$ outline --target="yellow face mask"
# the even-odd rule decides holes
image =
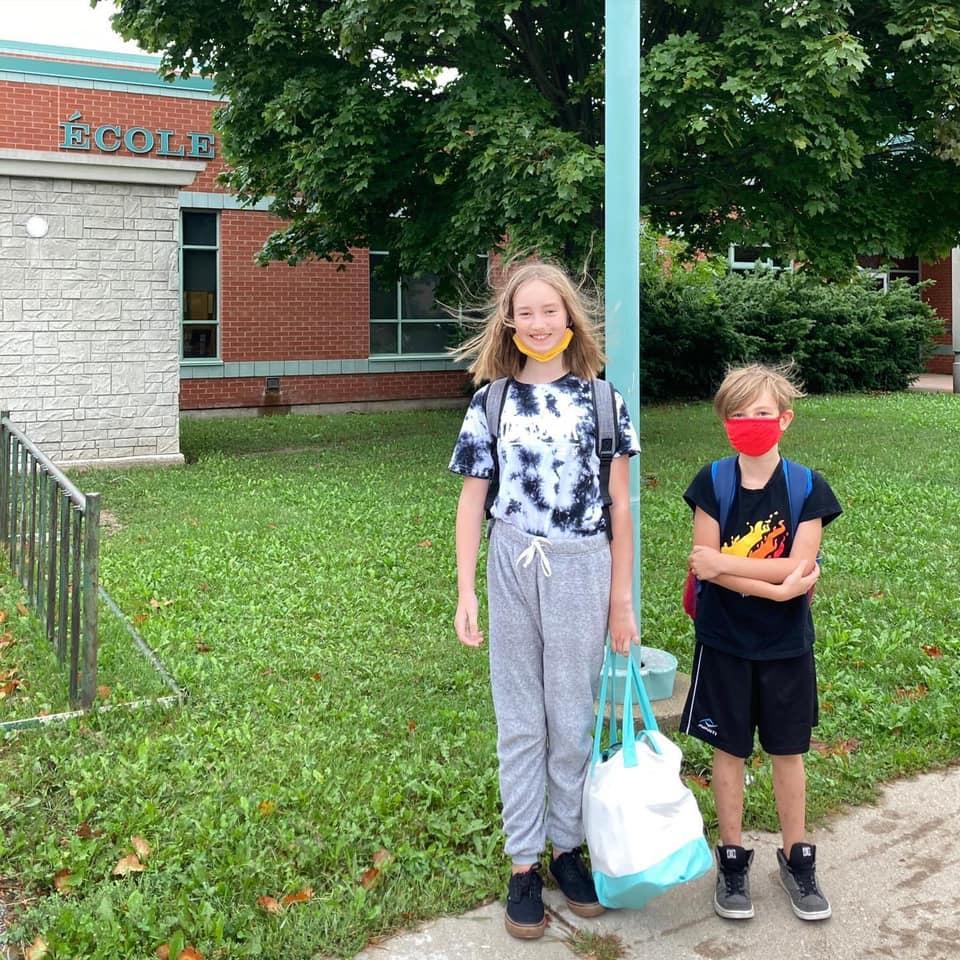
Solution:
[[[514,344],[520,352],[526,356],[541,362],[547,362],[555,358],[567,349],[573,338],[573,332],[572,328],[567,328],[560,342],[553,348],[544,352],[540,352],[533,350],[523,343],[519,336],[514,333],[513,340]]]

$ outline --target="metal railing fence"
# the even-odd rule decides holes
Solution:
[[[70,705],[88,709],[92,704],[97,692],[97,646],[99,571],[99,493],[83,494],[11,421],[8,410],[0,413],[0,545],[14,575],[18,577],[36,614],[40,618],[61,665],[67,664]]]

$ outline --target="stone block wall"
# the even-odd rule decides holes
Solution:
[[[11,410],[13,421],[51,458],[59,462],[147,458],[168,462],[180,460],[178,430],[179,353],[179,213],[176,187],[9,176],[0,176],[0,407]],[[49,228],[45,237],[34,239],[27,235],[26,222],[32,215],[44,218]]]

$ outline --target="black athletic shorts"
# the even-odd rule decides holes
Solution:
[[[697,643],[694,656],[690,687],[680,724],[680,730],[734,756],[746,759],[753,752],[754,732],[758,729],[761,748],[770,755],[792,755],[806,753],[809,749],[811,731],[818,721],[818,702],[813,649],[798,657],[774,660],[746,660]]]

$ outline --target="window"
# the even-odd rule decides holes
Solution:
[[[888,259],[881,256],[858,256],[857,261],[860,270],[876,279],[877,288],[884,291],[888,289],[889,283],[898,279],[904,279],[912,285],[919,283],[921,278],[920,263],[918,256],[896,259]]]
[[[219,355],[218,316],[219,245],[218,240],[218,218],[215,212],[182,211],[181,238],[182,318],[182,359],[187,360],[200,360],[217,359]]]
[[[370,354],[376,357],[421,356],[445,356],[448,347],[455,345],[461,337],[461,323],[436,301],[437,276],[427,274],[416,277],[402,277],[395,282],[384,276],[382,269],[390,256],[386,251],[370,251]],[[478,261],[486,267],[486,257],[478,257]]]
[[[790,260],[770,257],[768,245],[750,246],[741,246],[731,244],[728,251],[728,257],[729,269],[734,272],[750,272],[760,266],[775,270],[787,270],[792,272],[793,266]]]

